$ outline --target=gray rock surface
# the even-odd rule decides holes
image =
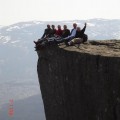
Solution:
[[[58,46],[51,46],[45,49],[38,51],[38,56],[39,56],[37,69],[38,71],[38,75],[44,104],[46,117],[46,120],[120,120],[120,41],[112,40],[107,41],[90,41],[84,44],[81,44],[79,48],[77,46],[65,47],[64,45]]]

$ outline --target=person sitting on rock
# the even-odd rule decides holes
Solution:
[[[85,25],[83,29],[82,28],[82,31],[80,27],[77,27],[77,29],[76,33],[75,38],[68,42],[69,45],[79,44],[84,42],[88,40],[86,39],[88,39],[86,34],[84,34],[84,33],[86,29],[86,24],[87,26],[86,22]]]
[[[51,37],[50,35],[51,31],[51,28],[49,24],[48,23],[46,30],[45,28],[44,33],[41,38],[42,39],[38,39],[38,41],[34,41],[34,42],[36,45],[44,41],[46,38]]]
[[[45,30],[43,35],[42,38],[51,37],[50,35],[51,31],[51,28],[49,24],[48,24],[46,29]]]
[[[74,38],[75,38],[77,28],[77,24],[75,22],[73,25],[73,30],[72,28],[71,33],[68,37],[64,38],[66,46],[67,44],[68,46],[68,42]]]
[[[50,34],[51,37],[54,37],[56,33],[55,25],[51,25],[52,28]]]
[[[64,30],[63,28],[62,38],[65,38],[69,36],[70,35],[70,31],[71,30],[67,29],[67,25],[65,25],[63,26]]]
[[[62,30],[60,25],[58,25],[58,29],[56,31],[56,35],[55,33],[56,37],[61,37],[63,32],[63,30]]]
[[[66,37],[65,38],[60,40],[61,41],[57,41],[55,42],[59,44],[60,43],[66,42],[65,43],[68,47],[68,42],[74,38],[75,38],[77,25],[75,22],[73,25],[73,29],[71,31],[70,35]]]
[[[64,25],[63,28],[61,37],[57,38],[54,39],[54,41],[58,42],[63,40],[65,38],[69,36],[70,35],[70,31],[67,27],[67,25]]]
[[[51,37],[47,39],[48,42],[52,42],[56,39],[61,39],[63,31],[64,30],[62,30],[60,25],[58,25],[58,29],[57,30],[53,28],[55,27],[53,26],[52,25],[53,29],[51,31]]]
[[[46,47],[45,46],[50,44],[51,42],[52,44],[55,39],[60,39],[62,35],[62,30],[60,25],[58,25],[58,29],[56,30],[54,25],[52,25],[52,29],[50,29],[50,30],[44,39],[39,40],[36,42],[34,40],[35,45],[36,44],[36,48],[35,46],[36,50],[37,50],[42,47]],[[43,36],[42,39],[44,36],[43,34]]]

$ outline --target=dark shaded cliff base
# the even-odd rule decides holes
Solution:
[[[65,47],[64,45],[58,46],[50,46],[44,50],[38,51],[38,57],[39,55],[37,70],[38,70],[38,74],[44,105],[45,108],[46,120],[120,120],[120,41],[114,40],[110,40],[108,41],[90,41],[84,44],[81,44],[79,48],[76,46]]]

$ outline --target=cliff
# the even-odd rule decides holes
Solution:
[[[44,50],[38,51],[38,57],[39,55],[37,70],[38,70],[38,74],[44,105],[46,117],[46,120],[120,120],[120,41],[114,40],[110,40],[108,41],[91,41],[85,44],[81,44],[79,48],[77,46],[65,47],[64,45],[58,46],[50,46]]]

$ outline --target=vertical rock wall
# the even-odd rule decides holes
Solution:
[[[69,51],[56,47],[52,47],[44,50],[38,53],[39,58],[37,67],[39,80],[45,109],[46,119],[47,120],[120,120],[120,57],[106,57],[104,56],[81,53],[82,52]]]

